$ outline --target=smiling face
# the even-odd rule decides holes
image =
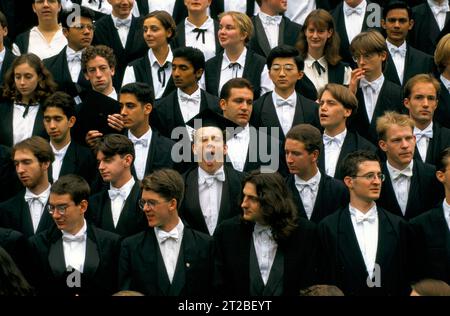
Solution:
[[[130,14],[133,7],[135,1],[133,0],[109,0],[107,1],[111,4],[112,10],[112,14],[117,17],[121,19],[123,19],[127,18]]]
[[[155,17],[150,17],[145,19],[143,25],[143,29],[144,39],[148,47],[154,49],[168,45],[168,39],[172,36],[172,32],[170,30],[166,30],[163,26],[161,22]]]
[[[165,231],[167,226],[172,226],[175,217],[177,217],[177,204],[176,199],[172,199],[168,201],[162,196],[154,191],[148,190],[142,190],[142,199],[149,202],[154,206],[151,207],[147,204],[145,204],[143,210],[146,216],[148,223],[149,227],[158,227]]]
[[[357,174],[353,177],[347,176],[343,179],[350,192],[351,202],[357,200],[366,203],[370,203],[378,199],[380,195],[382,182],[379,177],[374,177],[371,181],[363,176],[371,174],[381,174],[381,169],[380,165],[378,161],[364,161],[359,164]]]
[[[224,49],[236,47],[240,45],[244,46],[247,35],[241,32],[240,28],[239,28],[237,23],[234,21],[233,17],[229,15],[224,15],[220,21],[219,26],[218,36],[220,44]]]
[[[308,49],[324,49],[328,39],[332,36],[333,32],[332,30],[328,30],[328,29],[316,26],[315,23],[310,22],[305,31],[305,37],[307,41],[308,45]]]

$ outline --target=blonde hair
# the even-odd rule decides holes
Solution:
[[[446,34],[445,36],[441,38],[436,47],[434,58],[435,63],[437,66],[440,73],[442,73],[445,69],[450,61],[450,34]]]
[[[387,45],[385,40],[383,36],[377,31],[368,31],[366,32],[362,32],[357,35],[352,41],[350,47],[350,51],[352,55],[359,54],[376,52],[377,53],[388,52]]]
[[[405,85],[404,88],[404,97],[406,98],[410,98],[411,96],[412,91],[415,85],[419,83],[428,83],[432,84],[436,91],[436,96],[438,96],[440,92],[440,85],[439,81],[430,74],[417,74],[409,79]]]
[[[240,12],[232,11],[226,11],[228,12],[223,12],[218,16],[219,22],[223,17],[227,16],[231,16],[233,20],[237,25],[237,26],[242,34],[246,34],[245,43],[249,42],[254,30],[253,24],[250,18],[245,14]]]
[[[319,91],[318,98],[320,99],[325,91],[327,91],[339,102],[344,106],[344,108],[352,110],[352,115],[354,115],[358,108],[358,100],[356,96],[346,87],[342,85],[334,83],[328,83]]]
[[[379,117],[376,122],[376,129],[378,136],[379,140],[386,140],[386,133],[390,126],[395,125],[403,127],[410,127],[413,132],[415,126],[414,122],[408,115],[402,114],[392,111],[386,111],[383,116]]]

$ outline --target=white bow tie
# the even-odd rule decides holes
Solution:
[[[86,240],[85,234],[80,235],[76,236],[72,236],[63,234],[62,239],[63,241],[68,242],[84,242],[85,238]]]
[[[444,4],[442,5],[430,5],[430,7],[432,10],[436,15],[440,13],[447,13],[445,12],[449,11],[449,6],[448,4]]]
[[[416,140],[417,143],[422,137],[425,137],[429,139],[433,138],[433,130],[431,129],[426,129],[422,131],[415,132]]]
[[[132,142],[134,146],[140,145],[144,147],[147,147],[148,145],[148,140],[146,139],[131,139]]]
[[[67,58],[68,62],[81,62],[81,60],[82,52],[67,52]]]
[[[169,239],[173,239],[176,241],[178,241],[179,237],[178,230],[174,229],[173,231],[167,232],[162,230],[158,230],[158,234],[157,232],[158,238],[162,241],[160,242],[164,242]]]
[[[287,106],[294,107],[294,105],[291,100],[285,100],[277,98],[276,100],[276,104],[278,107]]]
[[[409,178],[413,176],[413,173],[412,168],[410,168],[409,166],[403,170],[400,171],[396,170],[392,170],[393,172],[393,180],[396,180],[401,178],[402,176],[407,177]]]
[[[55,159],[56,158],[62,159],[64,157],[65,153],[63,152],[54,152]]]
[[[317,185],[317,181],[310,181],[312,182],[304,183],[300,183],[296,182],[295,184],[297,189],[301,192],[305,189],[307,189],[307,188],[312,192],[314,187]]]
[[[347,16],[351,16],[349,15],[354,14],[361,15],[363,13],[363,9],[360,7],[355,8],[347,7],[345,10],[346,17]]]
[[[39,195],[34,195],[34,194],[30,192],[26,192],[25,197],[26,202],[29,203],[31,200],[31,202],[38,201],[43,205],[45,205],[47,202],[47,198],[45,196]]]
[[[326,134],[324,134],[323,137],[323,142],[325,145],[329,145],[333,143],[334,143],[339,146],[341,145],[341,140],[337,137],[332,137]]]
[[[359,212],[358,211],[355,215],[357,225],[359,223],[364,223],[362,222],[366,221],[370,223],[374,223],[377,217],[377,214],[374,212],[369,212],[365,214],[363,214]]]
[[[125,200],[127,196],[126,195],[126,191],[124,190],[118,189],[112,188],[114,189],[109,189],[108,192],[109,196],[111,200],[115,200],[118,196],[120,196]]]
[[[219,181],[224,182],[225,180],[225,175],[222,169],[221,171],[217,171],[214,175],[208,175],[204,176],[201,182],[202,183],[207,183],[205,184],[209,187],[213,184],[215,179]]]
[[[264,233],[268,234],[270,236],[272,235],[271,228],[268,226],[256,225],[255,224],[254,229],[255,234],[259,234]]]
[[[390,52],[393,57],[395,54],[399,54],[401,57],[405,57],[406,55],[406,48],[390,47]]]
[[[279,25],[281,23],[282,17],[283,16],[277,15],[275,16],[266,16],[264,20],[263,20],[266,25]]]
[[[131,24],[131,18],[127,18],[129,19],[116,19],[115,24],[115,25],[117,28],[124,27],[130,28]]]
[[[360,84],[362,89],[367,89],[372,91],[372,93],[375,93],[378,87],[378,84],[373,82],[368,82],[365,78],[361,79]]]
[[[180,98],[181,102],[185,103],[189,103],[190,102],[196,104],[200,101],[200,99],[198,95],[192,96],[180,95]]]

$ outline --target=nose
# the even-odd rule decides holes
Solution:
[[[244,197],[242,201],[241,206],[243,208],[245,208],[247,204],[247,197]]]
[[[103,161],[100,161],[98,167],[99,170],[103,170],[104,169],[104,165]]]
[[[97,77],[101,77],[102,75],[102,73],[100,69],[98,67],[95,72],[95,76]]]
[[[50,120],[49,125],[50,128],[53,129],[56,127],[55,122],[54,120]]]
[[[18,163],[16,166],[16,172],[19,174],[24,172],[24,170],[21,163]]]

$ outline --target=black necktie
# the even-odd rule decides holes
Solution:
[[[321,72],[325,73],[326,70],[325,69],[317,60],[313,62],[313,65],[316,69],[319,75],[319,76],[323,73]]]
[[[231,69],[232,69],[232,76],[233,78],[237,78],[238,76],[238,70],[241,69],[241,65],[239,63],[235,62],[234,63],[230,63],[228,67]]]
[[[17,105],[24,106],[25,108],[25,110],[22,116],[24,118],[26,117],[29,112],[29,109],[31,105],[38,105],[35,103],[31,104],[27,104],[19,102],[16,101],[15,104]]]
[[[202,43],[205,44],[205,34],[207,30],[208,29],[204,29],[196,28],[192,31],[195,33],[198,33],[196,37],[197,42],[201,34],[202,36]]]
[[[163,66],[159,66],[158,73],[158,80],[162,85],[162,87],[164,87],[166,82],[166,78],[165,69],[169,67],[168,62],[166,62]]]

